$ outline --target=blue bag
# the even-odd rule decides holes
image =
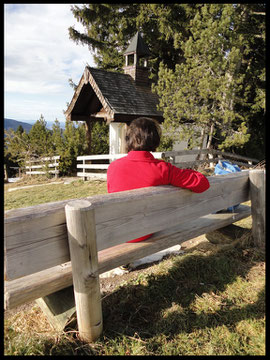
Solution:
[[[241,171],[241,169],[236,165],[228,161],[222,161],[220,160],[215,167],[215,172],[214,170],[215,175],[223,175],[227,174]],[[231,207],[227,208],[227,211],[232,212],[236,211],[234,210],[241,204],[238,204]]]

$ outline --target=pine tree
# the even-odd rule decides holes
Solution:
[[[59,170],[62,175],[70,175],[76,173],[77,157],[81,155],[85,155],[87,147],[86,136],[84,125],[80,123],[66,120],[65,125],[65,129],[63,133],[63,142],[60,148],[59,154],[60,156]]]
[[[181,64],[176,64],[175,71],[161,63],[159,71],[159,82],[152,88],[160,97],[160,109],[164,111],[165,123],[165,129],[175,135],[181,123],[181,130],[180,137],[192,140],[197,128],[198,134],[194,137],[198,140],[201,130],[201,137],[208,136],[208,145],[210,147],[213,137],[217,137],[219,148],[241,148],[247,143],[251,135],[249,128],[249,117],[244,110],[248,108],[252,99],[250,95],[250,88],[256,95],[256,84],[253,88],[250,79],[252,72],[248,70],[247,62],[251,63],[258,55],[251,43],[257,37],[258,27],[254,25],[252,30],[248,25],[253,8],[248,5],[222,4],[197,4],[196,9],[196,14],[190,21],[190,29],[191,35],[188,41],[179,40],[179,46],[184,50],[185,62]],[[192,146],[201,144],[203,139],[200,140]],[[263,97],[262,92],[259,92],[258,99]],[[261,72],[265,63],[261,62]]]
[[[54,155],[58,156],[62,151],[64,146],[63,131],[60,126],[60,123],[57,118],[53,123],[52,128],[51,138],[53,153],[54,151]]]
[[[80,33],[71,26],[69,29],[70,38],[77,43],[88,46],[90,51],[94,54],[94,60],[98,68],[102,68],[106,70],[122,72],[124,63],[123,51],[126,50],[130,40],[135,34],[139,30],[144,34],[144,39],[149,46],[152,54],[149,64],[151,66],[152,78],[156,76],[158,71],[159,62],[162,61],[170,68],[174,68],[175,64],[183,61],[183,53],[180,47],[175,48],[174,43],[176,40],[175,34],[182,39],[188,38],[189,32],[186,25],[189,17],[192,13],[193,5],[186,6],[185,4],[86,4],[81,6],[75,5],[70,8],[74,16],[85,28],[85,33]]]
[[[47,156],[51,156],[52,154],[52,150],[51,133],[46,127],[47,124],[42,114],[41,115],[40,119],[35,122],[28,134],[32,149],[31,150],[31,156],[40,157]]]
[[[24,131],[22,132],[19,126],[15,132],[12,128],[6,131],[5,130],[4,147],[4,158],[7,165],[11,164],[13,166],[19,166],[21,167],[25,165],[25,160],[30,157],[32,152],[32,148],[28,134]]]
[[[108,154],[109,152],[109,129],[108,125],[104,122],[98,120],[93,124],[92,129],[91,154]]]
[[[165,130],[169,141],[177,135],[175,131],[180,123],[183,129],[180,135],[190,139],[190,146],[201,145],[203,137],[208,137],[208,146],[213,145],[253,157],[257,154],[259,158],[264,156],[265,86],[265,4],[209,4],[88,4],[71,7],[74,17],[85,27],[85,33],[80,33],[70,26],[69,30],[70,38],[77,43],[88,46],[90,51],[95,53],[94,58],[96,65],[103,69],[122,72],[124,61],[123,52],[127,47],[130,39],[138,30],[142,32],[153,56],[148,63],[151,69],[150,76],[156,85],[153,89],[160,95],[160,109],[164,111],[165,120]],[[198,126],[192,128],[190,124]]]

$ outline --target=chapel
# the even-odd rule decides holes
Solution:
[[[99,120],[107,123],[109,127],[110,147],[110,154],[117,154],[125,152],[124,138],[126,129],[130,122],[134,119],[141,116],[145,116],[153,118],[161,123],[164,119],[162,113],[156,109],[159,102],[158,96],[152,93],[149,77],[148,59],[152,55],[140,32],[137,32],[131,41],[127,49],[123,54],[125,58],[124,73],[113,72],[86,66],[72,99],[65,113],[66,119],[73,121],[85,121],[87,131],[89,144],[91,141],[91,128],[93,121]]]

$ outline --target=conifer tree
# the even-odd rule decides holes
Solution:
[[[91,154],[108,154],[109,152],[109,128],[105,121],[96,120],[98,121],[95,121],[92,127],[92,133],[91,150]]]
[[[240,4],[198,4],[196,14],[190,21],[190,29],[191,35],[188,41],[179,40],[179,45],[175,43],[176,47],[180,46],[184,50],[185,62],[181,64],[176,64],[175,71],[161,63],[159,71],[159,82],[152,88],[160,97],[160,108],[164,113],[166,130],[175,136],[181,123],[180,137],[192,140],[196,129],[201,131],[201,137],[208,136],[208,147],[210,146],[214,136],[218,141],[219,149],[241,147],[250,139],[251,134],[249,121],[251,114],[244,111],[251,105],[250,100],[261,109],[259,102],[255,102],[254,96],[257,92],[259,99],[263,98],[263,90],[258,91],[258,83],[255,79],[247,64],[252,64],[259,55],[252,43],[263,29],[262,21],[252,27],[248,25],[253,15],[254,7]],[[265,63],[261,61],[257,77],[262,76]],[[252,77],[254,82],[253,97],[249,94],[252,87]],[[202,144],[202,138],[197,143],[192,145]],[[262,38],[261,50],[263,50],[263,40]],[[198,135],[194,138],[199,139]]]
[[[52,150],[51,133],[46,127],[47,124],[42,114],[41,113],[40,119],[38,119],[32,127],[28,134],[30,143],[31,143],[32,151],[31,156],[41,157],[44,156],[51,156],[52,154]]]
[[[77,43],[88,46],[90,51],[95,53],[94,58],[96,65],[100,68],[121,72],[124,64],[123,52],[127,47],[130,39],[138,30],[142,32],[152,54],[149,64],[151,69],[151,77],[156,85],[153,89],[160,97],[160,109],[164,111],[167,136],[175,137],[179,123],[184,130],[180,135],[190,139],[190,146],[194,146],[192,140],[200,138],[196,145],[202,145],[202,137],[208,137],[208,147],[212,143],[220,148],[238,152],[248,156],[261,158],[264,154],[265,84],[265,4],[209,4],[87,4],[71,7],[74,16],[86,29],[82,34],[70,26],[69,30],[70,38]],[[190,127],[191,123],[198,127]]]
[[[51,135],[52,147],[54,154],[54,155],[58,156],[62,151],[64,146],[63,133],[63,131],[60,126],[60,123],[57,118],[55,120],[52,126],[52,131]]]
[[[25,160],[30,157],[32,152],[32,148],[28,134],[24,130],[22,133],[22,128],[19,126],[15,132],[13,129],[5,130],[4,147],[4,159],[6,164],[11,162],[13,166],[20,166],[20,167],[25,165]]]
[[[106,70],[117,71],[122,72],[124,63],[123,51],[128,47],[130,39],[134,36],[137,31],[142,31],[145,41],[149,46],[152,55],[149,63],[152,73],[152,78],[157,75],[159,63],[161,60],[170,68],[174,68],[175,64],[183,61],[183,54],[180,48],[174,49],[175,33],[182,39],[187,38],[189,34],[188,28],[186,26],[188,18],[192,13],[193,4],[186,8],[186,4],[155,4],[140,3],[136,4],[85,4],[81,6],[75,5],[70,8],[74,16],[84,27],[85,31],[81,33],[72,27],[69,28],[69,34],[71,39],[77,43],[88,46],[90,51],[94,54],[94,60],[98,68],[102,68]]]
[[[77,156],[85,154],[87,146],[86,139],[86,135],[84,127],[84,124],[76,122],[66,120],[65,125],[65,129],[63,133],[63,142],[59,152],[60,158],[59,169],[62,175],[67,175],[74,174],[76,171],[77,159],[76,161]]]

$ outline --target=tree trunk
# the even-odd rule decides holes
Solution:
[[[205,137],[206,132],[205,131],[205,127],[204,127],[201,134],[201,142],[199,146],[199,150],[202,150]],[[199,153],[196,158],[196,160],[200,160],[201,153]]]
[[[206,148],[207,146],[207,149],[210,149],[211,147],[213,135],[214,129],[214,125],[212,122],[211,126],[208,140],[207,144]],[[209,153],[206,155],[206,159],[208,155],[209,160],[210,159],[213,158],[213,155]],[[214,163],[211,163],[209,164],[210,168],[214,167]]]
[[[209,136],[206,148],[209,149],[210,149],[212,142],[213,135],[214,129],[214,125],[212,122],[210,129],[210,131]]]
[[[88,152],[89,156],[91,154],[92,144],[92,133],[91,135],[92,129],[92,121],[90,119],[85,121],[86,135],[88,148]]]

